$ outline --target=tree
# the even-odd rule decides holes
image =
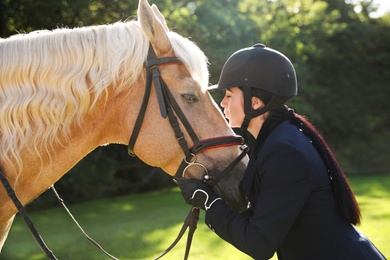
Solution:
[[[75,27],[99,24],[111,23],[134,16],[136,13],[138,3],[134,1],[121,1],[99,0],[59,1],[35,0],[1,0],[0,5],[3,12],[1,23],[5,29],[2,29],[0,36],[4,38],[16,33],[27,33],[34,30],[47,29],[54,29],[60,27]]]
[[[388,110],[389,106],[385,99],[389,93],[389,88],[385,85],[389,80],[390,61],[389,56],[390,36],[384,32],[390,28],[384,21],[370,19],[368,12],[356,15],[350,5],[340,6],[322,1],[303,0],[299,1],[273,1],[266,15],[267,22],[262,24],[266,29],[262,35],[263,39],[292,59],[298,73],[299,96],[290,103],[300,112],[309,116],[316,124],[325,137],[330,143],[347,169],[354,172],[372,169],[383,172],[389,169],[389,164],[382,154],[389,154],[389,134],[385,125],[389,120]]]
[[[299,113],[306,115],[319,129],[334,150],[343,167],[350,172],[389,172],[390,164],[388,160],[390,136],[387,126],[390,120],[388,96],[390,96],[388,84],[390,80],[390,14],[376,19],[371,18],[370,13],[376,8],[371,0],[363,1],[353,4],[340,0],[271,0],[267,1],[249,0],[238,1],[234,0],[162,0],[157,3],[171,29],[192,40],[206,53],[210,63],[210,83],[214,84],[218,82],[220,72],[225,61],[234,51],[260,42],[285,54],[290,58],[297,72],[299,91],[299,95],[287,104],[292,107]],[[40,29],[53,29],[59,27],[74,27],[110,23],[121,20],[134,19],[137,11],[137,1],[111,0],[48,1],[36,0],[0,0],[0,37],[7,37],[18,32],[22,33]],[[100,194],[92,195],[94,197],[117,194],[122,194],[127,191],[146,190],[152,187],[138,185],[148,178],[153,169],[127,156],[123,146],[110,146],[103,148],[99,148],[88,156],[59,182],[59,190],[69,190],[69,199],[89,199],[98,185]],[[150,183],[170,185],[169,177],[159,173]],[[362,12],[355,12],[355,5],[360,5]],[[73,190],[79,183],[84,189]]]

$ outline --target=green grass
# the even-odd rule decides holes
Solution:
[[[350,180],[358,202],[360,206],[363,218],[362,224],[357,228],[367,235],[370,240],[375,244],[384,255],[388,258],[390,257],[390,175],[380,176],[359,176],[351,178]]]
[[[157,256],[168,247],[175,238],[190,208],[184,203],[179,190],[176,188],[162,191],[84,203],[71,206],[70,210],[87,233],[105,248],[108,252],[121,259],[152,259]],[[390,254],[390,176],[358,176],[350,179],[363,213],[363,224],[359,227],[388,258]],[[80,232],[64,210],[61,207],[29,213],[42,237],[58,259],[109,259],[88,242]],[[189,259],[251,259],[221,239],[204,225],[204,216],[203,211],[194,237]],[[0,258],[12,260],[25,259],[37,260],[46,258],[35,241],[21,218],[17,216],[2,252]],[[182,259],[185,251],[186,234],[176,247],[162,259]]]

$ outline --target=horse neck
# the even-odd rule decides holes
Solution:
[[[4,223],[1,223],[0,221],[0,254],[3,247],[7,237],[10,229],[13,222],[14,216],[9,219],[9,220]]]
[[[71,128],[70,133],[68,138],[58,136],[59,142],[51,146],[50,154],[42,150],[39,154],[34,151],[24,149],[20,155],[21,160],[23,164],[23,169],[21,173],[10,164],[5,162],[0,159],[0,164],[3,168],[20,201],[25,205],[38,196],[58,180],[84,157],[97,147],[104,144],[111,143],[127,144],[130,133],[128,127],[131,123],[131,117],[127,116],[131,106],[129,103],[129,95],[125,93],[114,95],[109,94],[101,98],[89,113],[84,119],[80,127],[76,122]],[[0,187],[0,207],[3,211],[0,215],[0,227],[13,216],[17,212],[15,208],[2,187]]]
[[[67,143],[63,142],[53,145],[50,152],[41,151],[39,154],[34,151],[28,150],[23,150],[20,155],[23,168],[21,172],[10,164],[6,164],[2,162],[3,167],[8,179],[15,191],[20,201],[25,205],[38,196],[57,181],[79,161],[91,151],[98,146],[93,133],[89,133],[82,137],[83,130],[78,134],[72,134]],[[16,209],[8,197],[4,189],[0,187],[0,207],[3,211],[0,215],[0,226],[12,216],[16,213]]]

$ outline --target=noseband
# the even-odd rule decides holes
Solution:
[[[168,118],[172,128],[174,130],[175,136],[183,151],[185,156],[175,175],[175,178],[184,177],[189,168],[195,166],[201,167],[204,171],[203,181],[211,186],[215,186],[234,166],[241,161],[246,154],[248,149],[244,142],[244,139],[240,136],[224,136],[202,140],[199,139],[174,97],[166,84],[160,74],[158,66],[176,63],[183,63],[176,57],[157,58],[152,46],[150,45],[147,59],[144,65],[146,69],[146,86],[142,103],[128,146],[128,152],[131,156],[135,156],[134,148],[145,114],[148,103],[153,80],[156,89],[157,97],[162,118]],[[230,146],[239,145],[242,151],[240,155],[217,176],[211,176],[206,168],[203,164],[196,161],[196,154],[208,149]],[[178,122],[178,117],[194,144],[192,148],[189,148],[186,140]]]

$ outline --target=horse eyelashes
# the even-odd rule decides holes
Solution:
[[[181,95],[186,101],[191,103],[199,101],[198,100],[198,99],[195,95],[186,93],[185,94],[181,94]]]

